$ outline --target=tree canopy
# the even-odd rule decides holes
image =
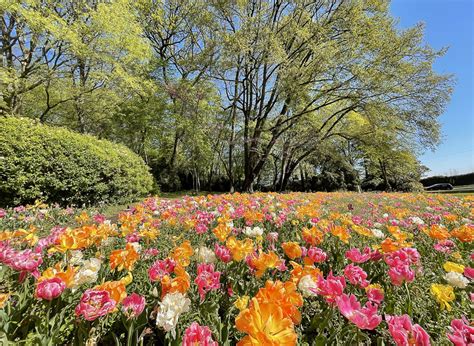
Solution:
[[[240,1],[120,0],[106,1],[0,0],[1,29],[0,44],[0,113],[5,116],[29,116],[47,124],[65,126],[80,132],[93,134],[127,145],[150,165],[161,188],[170,190],[182,188],[253,191],[255,186],[260,189],[331,189],[364,187],[374,189],[413,189],[423,169],[416,158],[423,149],[436,147],[440,139],[439,117],[449,100],[453,83],[452,76],[437,74],[432,65],[446,50],[435,50],[424,43],[422,24],[403,30],[397,29],[397,20],[390,15],[388,1],[378,0],[258,0]]]

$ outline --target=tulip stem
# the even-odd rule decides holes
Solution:
[[[134,324],[133,320],[132,320],[129,325],[128,330],[127,346],[132,346],[136,344],[133,337],[135,333],[133,332],[135,332],[134,328]]]
[[[412,310],[411,312],[412,308],[412,305],[409,289],[406,281],[405,280],[404,284],[407,295],[408,301],[408,305],[407,309],[408,311],[408,315],[411,316]]]

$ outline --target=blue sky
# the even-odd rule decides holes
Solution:
[[[399,27],[404,28],[412,26],[419,22],[425,22],[425,42],[435,48],[449,47],[447,54],[436,62],[435,70],[441,73],[453,73],[456,79],[456,83],[452,99],[445,112],[439,119],[442,125],[443,141],[435,152],[428,151],[420,157],[422,163],[431,169],[428,175],[447,174],[474,172],[474,90],[473,86],[474,74],[473,70],[474,50],[473,24],[474,18],[474,0],[392,0],[391,7],[391,12],[399,21]]]

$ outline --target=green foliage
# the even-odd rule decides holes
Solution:
[[[95,204],[99,202],[112,202],[123,201],[149,193],[153,184],[153,179],[142,159],[124,146],[87,135],[81,135],[62,128],[55,128],[44,125],[40,125],[29,119],[8,117],[0,119],[0,199],[0,205],[13,205],[31,202],[37,199],[63,204]]]
[[[426,187],[435,184],[440,183],[444,183],[448,182],[452,184],[453,185],[467,185],[474,184],[474,173],[469,173],[467,174],[456,175],[446,176],[433,176],[422,179],[421,178],[421,183]]]
[[[0,46],[0,114],[34,118],[46,124],[66,127],[75,131],[92,134],[124,144],[142,157],[152,170],[163,190],[228,188],[252,191],[254,184],[275,190],[284,190],[295,183],[299,176],[311,176],[325,164],[320,148],[326,142],[352,166],[348,171],[360,170],[361,160],[380,164],[385,187],[395,189],[397,184],[389,181],[391,161],[403,160],[402,152],[407,151],[416,156],[439,143],[441,136],[438,118],[443,112],[452,92],[453,78],[433,71],[433,64],[445,53],[445,49],[436,50],[423,43],[423,25],[399,31],[386,0],[341,1],[208,1],[200,0],[184,1],[114,0],[108,1],[0,0],[0,14],[3,24]],[[331,142],[337,137],[355,152],[348,155],[344,147]],[[342,175],[336,174],[341,187]]]

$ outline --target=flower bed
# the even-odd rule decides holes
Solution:
[[[269,194],[236,194],[166,200],[151,198],[118,215],[117,224],[113,224],[99,213],[37,205],[0,211],[0,339],[4,344],[24,342],[38,344],[184,344],[294,345],[358,344],[437,345],[443,344],[468,345],[474,343],[474,327],[472,323],[474,260],[474,197],[459,198],[439,195],[322,193]]]

